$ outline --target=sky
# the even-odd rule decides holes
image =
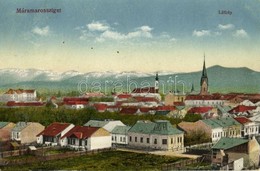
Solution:
[[[146,72],[163,71],[186,72],[201,70],[205,53],[207,67],[218,65],[229,67],[247,67],[260,72],[260,0],[210,0],[134,0],[61,0],[57,1],[49,0],[29,0],[25,1],[15,0],[10,1],[0,0],[0,68],[19,68],[23,69],[32,68],[61,72],[72,70],[83,72],[104,71],[131,71]],[[18,8],[25,9],[61,9],[61,13],[17,13]],[[229,11],[229,14],[220,14],[222,10]]]

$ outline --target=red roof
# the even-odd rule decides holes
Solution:
[[[123,114],[135,114],[138,110],[138,108],[134,107],[125,107],[121,109],[120,113]]]
[[[84,101],[65,101],[64,104],[67,105],[87,105],[88,102]]]
[[[61,139],[65,137],[75,137],[79,139],[85,139],[91,137],[91,135],[97,131],[97,130],[101,128],[96,127],[82,126],[76,126],[73,128],[62,137],[61,138]]]
[[[174,102],[174,104],[173,102],[174,106],[185,106],[185,103],[183,102]]]
[[[88,102],[88,98],[82,97],[65,97],[64,99],[63,97],[63,102],[74,101],[83,101]]]
[[[122,99],[132,98],[131,97],[133,96],[130,94],[121,94],[117,95],[117,98]]]
[[[136,88],[131,92],[134,93],[159,93],[157,92],[156,92],[155,87],[145,87],[141,88]]]
[[[96,110],[101,111],[105,111],[106,110],[108,105],[106,104],[99,103],[95,103],[94,106]]]
[[[36,106],[43,106],[46,104],[43,102],[22,102],[8,101],[6,104],[6,106],[11,107],[21,107]]]
[[[58,135],[70,125],[72,124],[66,123],[60,123],[54,122],[56,123],[53,123],[47,127],[47,128],[37,135],[37,136],[41,135],[45,136],[49,136],[53,137]]]
[[[190,109],[187,113],[192,114],[197,114],[195,113],[201,114],[209,112],[211,110],[212,110],[213,107],[194,107]]]
[[[171,111],[175,110],[175,107],[173,106],[158,106],[156,110],[159,111]]]
[[[152,97],[144,97],[138,96],[133,98],[135,99],[135,100],[139,102],[157,102],[158,104],[158,100],[156,98]]]
[[[214,94],[212,95],[190,95],[186,96],[185,100],[225,100],[225,97],[219,94]]]
[[[249,122],[253,122],[251,120],[245,117],[237,117],[233,119],[235,119],[235,120],[242,124],[248,123]]]
[[[229,113],[237,113],[250,111],[256,109],[256,106],[251,106],[239,105],[229,111]]]
[[[29,93],[33,93],[36,91],[34,90],[25,90],[21,89],[13,90],[15,89],[10,89],[6,92],[4,93],[7,94],[16,94]]]

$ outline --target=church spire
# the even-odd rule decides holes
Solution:
[[[200,95],[207,95],[208,93],[208,80],[206,68],[205,59],[205,52],[204,54],[204,58],[203,67],[201,79],[200,84],[201,88]]]
[[[208,85],[208,80],[206,68],[205,59],[205,52],[204,54],[204,60],[202,73],[200,85],[202,85],[204,80],[205,80]]]

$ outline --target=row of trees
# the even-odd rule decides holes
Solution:
[[[75,110],[62,108],[57,109],[44,107],[36,108],[38,107],[31,107],[29,108],[0,108],[0,121],[6,121],[15,123],[20,121],[31,122],[38,122],[46,126],[54,122],[65,122],[72,123],[76,125],[83,125],[91,119],[95,119],[100,120],[109,119],[120,120],[124,123],[128,125],[132,125],[136,123],[136,121],[141,120],[149,120],[153,121],[158,120],[169,120],[173,124],[178,124],[182,119],[170,118],[166,116],[156,115],[128,115],[120,114],[117,112],[110,112],[98,113],[95,109],[91,107],[79,110]]]

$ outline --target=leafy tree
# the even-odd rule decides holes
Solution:
[[[200,114],[186,114],[184,118],[183,117],[183,121],[190,122],[195,122],[202,119],[202,118]]]
[[[195,130],[191,132],[184,135],[184,142],[185,146],[187,146],[191,145],[204,143],[211,142],[211,138],[204,130],[198,129],[200,130]]]

